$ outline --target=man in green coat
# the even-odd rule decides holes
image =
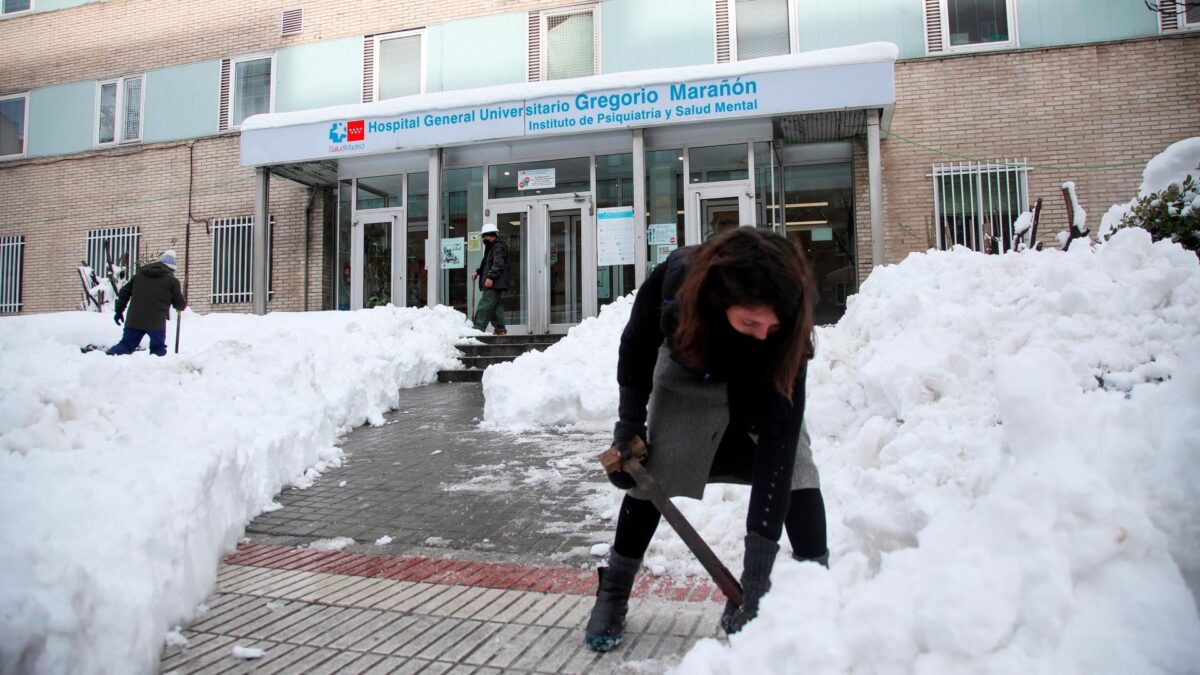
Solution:
[[[494,334],[500,336],[507,335],[502,302],[502,293],[508,289],[510,278],[507,259],[508,251],[506,243],[498,237],[498,227],[493,223],[485,223],[481,229],[481,234],[485,247],[484,255],[479,267],[472,275],[472,279],[479,279],[481,294],[474,318],[474,326],[477,330],[485,331],[489,322],[494,326]]]
[[[155,262],[142,267],[129,282],[125,284],[119,292],[115,310],[114,322],[120,326],[124,322],[123,340],[106,351],[107,355],[125,355],[133,353],[146,335],[150,335],[150,352],[157,356],[164,356],[167,350],[165,330],[170,306],[181,312],[186,305],[179,281],[175,278],[176,260],[175,250],[168,250]],[[126,321],[125,312],[132,299],[132,306]]]

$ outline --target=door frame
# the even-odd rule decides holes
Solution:
[[[751,181],[747,179],[743,180],[714,183],[695,183],[685,186],[685,214],[684,245],[693,245],[702,243],[703,228],[701,202],[706,199],[717,199],[738,198],[739,225],[755,227],[754,198]]]
[[[510,326],[512,334],[565,334],[574,323],[552,324],[550,320],[549,292],[550,246],[550,215],[552,211],[579,210],[582,248],[580,252],[583,318],[596,316],[598,309],[597,287],[598,275],[596,266],[597,250],[594,201],[591,192],[579,192],[532,197],[526,196],[486,200],[485,206],[485,222],[494,222],[497,214],[525,211],[528,215],[527,225],[529,229],[528,250],[524,256],[524,271],[527,282],[527,323]]]
[[[364,301],[365,225],[384,222],[391,222],[391,276],[390,304],[400,307],[404,307],[407,299],[405,281],[407,255],[405,250],[407,244],[405,210],[402,206],[393,208],[356,211],[352,221],[351,242],[351,265],[350,310],[363,309]],[[397,303],[397,288],[401,292]]]

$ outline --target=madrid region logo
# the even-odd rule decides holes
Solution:
[[[335,122],[331,124],[328,136],[331,142],[337,144],[364,140],[365,136],[365,120],[355,120],[347,122]]]

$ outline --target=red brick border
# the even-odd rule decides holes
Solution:
[[[336,551],[319,552],[300,547],[257,544],[240,544],[238,550],[225,559],[226,564],[277,569],[319,572],[351,576],[394,579],[403,581],[579,595],[593,595],[596,590],[596,574],[590,570],[567,567],[525,566],[507,563],[485,563],[414,556],[371,555]],[[725,597],[708,580],[696,577],[675,578],[668,576],[658,577],[643,573],[632,594],[637,597],[649,597],[681,602],[723,602]]]

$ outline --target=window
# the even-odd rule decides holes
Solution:
[[[736,45],[735,59],[743,60],[791,53],[791,27],[789,19],[789,0],[736,0],[733,19]]]
[[[125,278],[131,278],[139,263],[139,228],[135,226],[122,226],[91,230],[87,234],[85,264],[102,277],[108,276],[108,264],[114,264],[126,270]]]
[[[375,82],[374,101],[425,93],[425,44],[423,31],[411,31],[404,33],[376,36],[374,56],[375,72]]]
[[[22,280],[24,235],[0,237],[0,313],[15,313],[20,311],[22,306]]]
[[[1200,28],[1200,3],[1194,0],[1190,0],[1186,6],[1186,10],[1183,15],[1184,20],[1183,25],[1187,28]]]
[[[212,226],[212,270],[211,303],[216,304],[247,303],[253,302],[253,217],[214,219]],[[268,299],[271,295],[273,286],[272,259],[274,218],[270,217],[268,224],[267,276],[268,280]]]
[[[259,56],[240,57],[232,60],[229,75],[231,92],[228,117],[230,127],[238,127],[247,118],[256,114],[272,112],[273,107],[274,91],[273,84],[274,56]]]
[[[934,194],[937,244],[940,249],[948,249],[958,244],[985,253],[999,253],[1011,250],[1014,243],[1013,225],[1020,214],[1028,209],[1028,164],[1023,160],[999,160],[986,163],[952,163],[933,166]]]
[[[587,6],[552,12],[531,14],[529,42],[529,81],[564,79],[596,75],[599,71],[598,6]]]
[[[1015,46],[1016,42],[1012,19],[1014,15],[1012,0],[926,0],[927,48],[929,52],[974,50],[984,48]]]
[[[143,108],[143,76],[137,75],[97,83],[97,119],[95,141],[96,145],[104,145],[141,141],[141,135]]]
[[[27,126],[28,100],[28,94],[21,94],[12,96],[0,97],[0,159],[5,159],[25,156],[25,130]]]
[[[32,0],[3,0],[2,9],[2,14],[7,15],[28,11],[32,9]]]

